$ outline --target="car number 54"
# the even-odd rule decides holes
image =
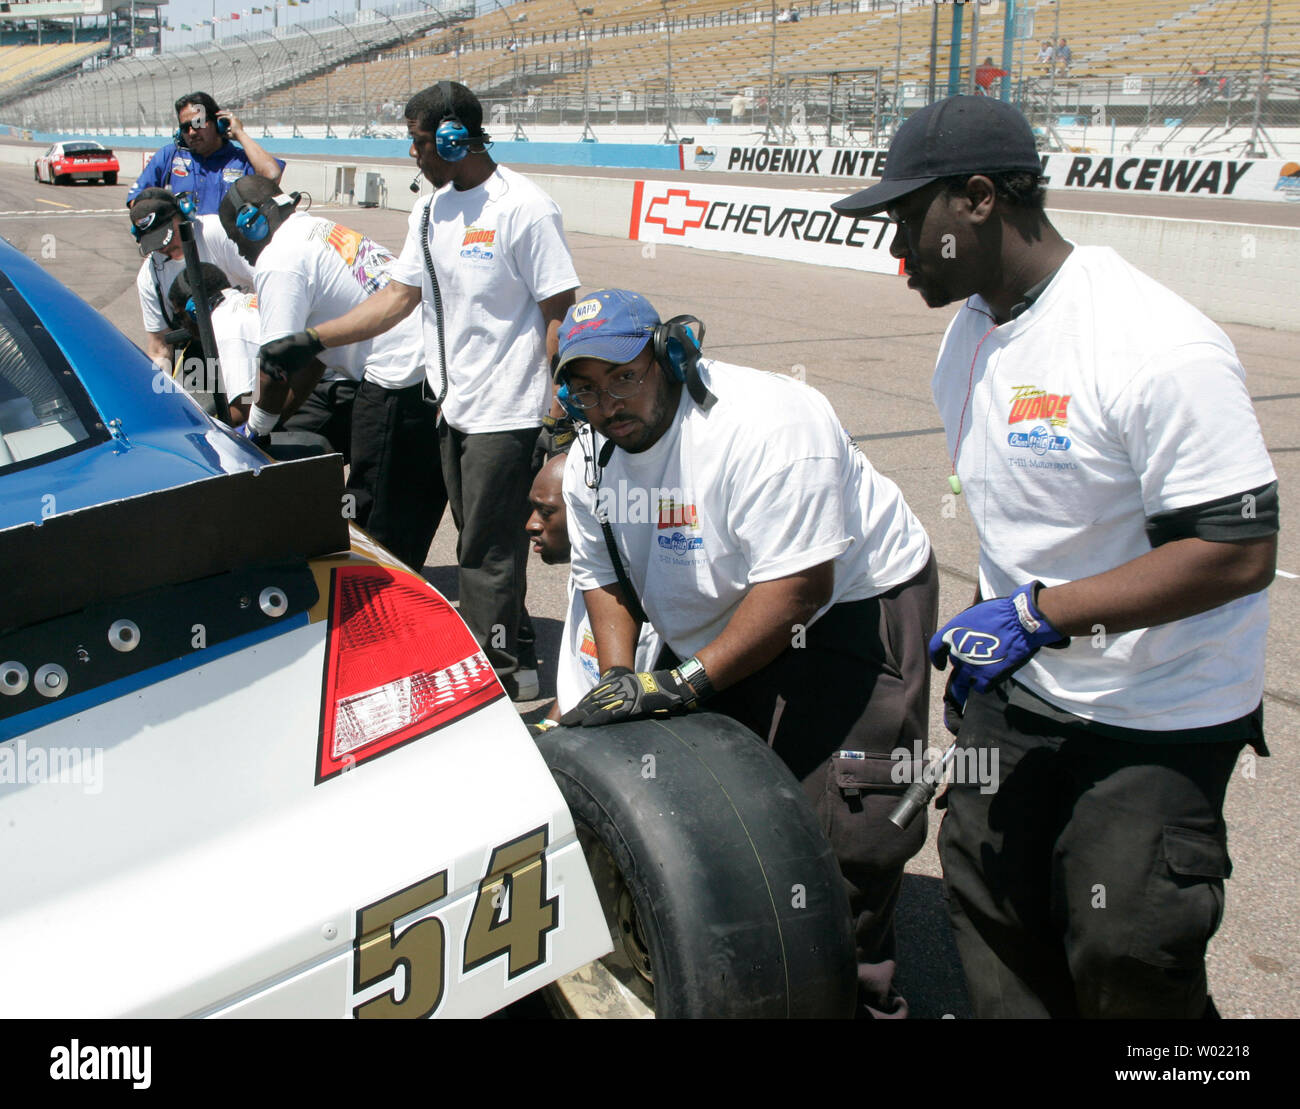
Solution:
[[[422,908],[434,905],[447,895],[448,870],[443,870],[358,910],[353,951],[353,994],[357,994],[391,978],[390,989],[352,1007],[355,1018],[424,1018],[432,1016],[443,1002],[446,986],[447,956],[446,929],[438,916],[424,916],[398,931],[397,922]],[[493,849],[485,876],[480,881],[464,939],[461,966],[466,973],[503,955],[507,956],[507,975],[511,980],[542,964],[546,958],[546,935],[558,926],[558,895],[547,899],[546,855],[548,830],[544,825]],[[399,999],[396,971],[403,969],[405,982]]]

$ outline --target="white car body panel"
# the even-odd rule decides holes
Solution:
[[[358,910],[447,869],[445,898],[397,922],[397,935],[409,922],[435,915],[445,926],[445,987],[436,1016],[482,1016],[610,950],[609,934],[565,804],[515,710],[504,697],[436,731],[315,784],[327,623],[301,625],[231,654],[208,648],[204,664],[24,734],[24,749],[102,748],[100,788],[66,782],[0,783],[0,845],[6,865],[0,904],[0,1016],[349,1016],[354,1005],[388,989],[403,998],[404,971],[353,996],[354,944]],[[545,936],[545,962],[509,981],[504,954],[466,974],[461,969],[467,922],[492,849],[542,826],[547,829],[546,893],[559,898],[557,927]]]

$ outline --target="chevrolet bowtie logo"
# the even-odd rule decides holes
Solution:
[[[643,223],[661,225],[664,233],[669,235],[684,236],[686,229],[700,227],[703,223],[708,207],[708,202],[690,199],[689,189],[669,189],[665,196],[652,198],[647,208]]]

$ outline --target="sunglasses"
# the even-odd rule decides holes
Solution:
[[[205,127],[212,122],[210,119],[201,124],[196,124],[192,121],[181,123],[179,128],[182,133],[188,133],[192,131],[196,131]]]

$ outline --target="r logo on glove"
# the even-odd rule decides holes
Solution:
[[[1025,664],[1042,647],[1065,647],[1069,640],[1055,629],[1038,610],[1034,598],[1042,583],[1034,581],[1018,589],[1009,596],[982,602],[967,609],[947,624],[930,640],[929,651],[933,665],[942,671],[950,657],[955,670],[945,693],[945,705],[963,709],[970,689],[983,693]]]

